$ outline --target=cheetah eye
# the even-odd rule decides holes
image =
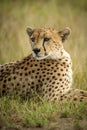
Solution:
[[[44,40],[44,42],[46,42],[50,40],[52,38],[45,37]]]
[[[35,38],[33,36],[31,39],[32,42],[35,42]]]

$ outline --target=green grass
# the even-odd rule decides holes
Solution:
[[[69,0],[63,1],[65,0],[47,0],[49,1],[41,0],[37,0],[37,2],[34,0],[26,0],[16,1],[8,0],[4,0],[1,2],[0,0],[0,63],[3,63],[11,61],[18,60],[31,53],[31,50],[26,31],[27,26],[34,28],[41,27],[53,27],[59,30],[67,26],[68,26],[72,29],[71,35],[67,42],[65,43],[64,44],[65,49],[69,52],[72,58],[73,64],[73,76],[74,80],[73,85],[74,88],[80,88],[86,90],[87,90],[87,11],[87,1],[85,0],[81,1],[77,0],[72,0],[74,1]],[[21,123],[27,126],[36,126],[40,127],[47,123],[53,118],[57,115],[60,115],[60,118],[68,118],[68,116],[72,116],[70,117],[75,118],[78,120],[85,118],[87,115],[87,109],[85,104],[79,104],[76,106],[72,103],[60,105],[58,104],[54,104],[46,102],[40,102],[24,100],[11,98],[3,97],[0,100],[0,115],[7,128],[10,127],[18,128],[17,124]],[[49,129],[55,129],[55,125],[51,126],[49,126]],[[74,127],[79,127],[77,122]]]
[[[74,122],[74,130],[83,130],[79,122],[77,121],[78,122]]]
[[[9,128],[13,127],[18,128],[17,124],[25,125],[27,127],[42,127],[51,121],[55,116],[59,116],[61,118],[66,118],[71,117],[76,120],[80,120],[84,118],[87,118],[87,114],[86,111],[87,107],[86,106],[87,104],[84,104],[78,103],[78,105],[74,105],[76,104],[70,102],[62,104],[60,103],[55,103],[43,101],[44,102],[40,101],[28,100],[23,100],[18,97],[14,99],[15,98],[7,97],[2,97],[0,100],[0,112],[1,120],[4,121],[4,125],[8,128],[9,126]],[[49,126],[50,129],[56,127],[54,126]]]

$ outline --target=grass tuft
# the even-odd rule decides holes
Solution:
[[[18,97],[14,99],[13,97],[12,99],[9,97],[3,97],[1,98],[0,99],[0,114],[4,122],[4,125],[7,127],[15,127],[20,128],[16,125],[18,124],[21,124],[27,127],[42,127],[50,122],[55,116],[59,116],[61,118],[65,118],[72,117],[76,119],[81,119],[85,117],[86,117],[86,104],[82,105],[81,103],[75,106],[74,103],[62,103],[64,104],[59,103],[55,103],[43,101],[37,101],[37,102],[33,100],[22,100],[19,98]]]

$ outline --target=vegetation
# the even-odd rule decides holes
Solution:
[[[33,28],[42,27],[52,27],[58,29],[58,30],[63,28],[67,26],[68,26],[72,29],[71,35],[67,42],[63,45],[66,49],[71,55],[73,62],[73,71],[74,71],[73,75],[74,79],[73,86],[75,88],[80,88],[86,90],[87,90],[87,35],[87,1],[85,0],[80,1],[78,0],[72,0],[74,1],[68,0],[36,0],[38,1],[32,0],[22,0],[16,1],[8,0],[7,0],[0,1],[0,56],[0,63],[3,63],[11,61],[18,60],[31,53],[31,49],[29,44],[28,37],[26,33],[26,27],[28,26]],[[4,126],[9,129],[10,128],[12,128],[19,129],[19,128],[18,124],[22,124],[20,126],[24,125],[28,127],[31,126],[35,127],[33,126],[41,127],[46,124],[49,124],[49,120],[51,123],[53,117],[55,120],[55,116],[59,116],[61,119],[71,117],[73,120],[73,126],[78,129],[80,129],[80,126],[78,120],[82,120],[84,117],[87,121],[87,106],[84,104],[79,104],[75,107],[73,103],[58,104],[60,103],[56,104],[45,102],[40,102],[24,100],[23,101],[19,98],[13,99],[15,98],[3,97],[0,100],[0,122],[4,122]],[[56,129],[56,125],[55,124],[47,126],[50,129]],[[3,124],[3,123],[0,123],[0,125]]]

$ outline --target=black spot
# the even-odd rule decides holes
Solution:
[[[44,87],[43,90],[44,91],[45,91]]]
[[[24,91],[23,89],[22,94],[26,92]]]
[[[76,101],[77,99],[75,96],[73,100]]]
[[[63,95],[61,95],[60,98],[63,98]]]
[[[39,79],[38,82],[41,82]]]
[[[44,81],[44,78],[41,80]]]
[[[6,91],[4,90],[2,90],[2,95],[5,95],[6,93]]]
[[[16,72],[16,74],[19,74],[19,72]]]
[[[23,69],[25,67],[23,66],[20,68]]]
[[[7,85],[3,84],[3,88],[6,88],[6,86]]]
[[[29,65],[29,62],[27,62],[27,65]]]
[[[37,64],[33,64],[36,66],[37,66]]]
[[[34,86],[31,86],[31,89],[34,89]]]
[[[56,74],[59,76],[60,76],[60,73]]]
[[[18,86],[21,84],[17,83],[17,87]]]
[[[63,69],[59,69],[62,71],[63,71]]]
[[[21,77],[23,73],[20,73],[20,75]]]
[[[24,88],[25,88],[25,85],[21,86]]]
[[[65,64],[65,62],[62,63]]]
[[[24,70],[27,70],[29,68],[25,67]]]
[[[39,69],[38,67],[37,71],[41,70]]]
[[[28,78],[25,78],[26,81],[28,81]]]
[[[57,72],[57,70],[54,70],[54,72]]]
[[[85,98],[83,97],[79,98],[82,100]]]
[[[54,97],[55,95],[56,94],[51,95]]]
[[[28,86],[30,86],[30,83],[28,83]]]
[[[64,100],[62,99],[64,98],[60,98],[60,101]]]
[[[59,92],[62,93],[62,91]]]
[[[49,96],[51,96],[51,93],[49,93]]]
[[[49,88],[49,92],[50,91],[53,89]]]
[[[50,71],[50,69],[47,69],[47,71]]]
[[[1,72],[5,71],[3,70],[5,69],[1,69]]]
[[[58,79],[61,81],[62,81],[62,79]]]
[[[37,76],[34,77],[37,78]]]
[[[69,61],[67,59],[64,61]]]
[[[55,96],[54,100],[56,101],[57,99]]]
[[[79,92],[82,94],[84,94],[84,92],[82,91]]]
[[[14,86],[13,82],[12,84],[11,82],[11,86]]]
[[[16,92],[16,95],[18,95],[18,92]]]
[[[21,63],[24,64],[26,62],[24,61]],[[25,60],[25,59],[24,58],[24,60]]]
[[[31,82],[32,85],[34,85],[34,82]]]
[[[80,99],[80,103],[81,102],[84,100]]]
[[[18,79],[21,81],[22,79],[23,78]]]
[[[39,78],[41,78],[41,75],[39,75]]]
[[[8,78],[8,81],[11,81],[11,78]]]
[[[47,64],[47,66],[52,66],[49,64]]]
[[[16,77],[16,76],[13,77],[15,81]]]
[[[46,79],[49,80],[49,78]]]
[[[6,80],[4,80],[4,83],[6,83]]]
[[[62,66],[63,66],[63,64],[59,64]]]
[[[30,70],[28,73],[29,74],[31,74]]]
[[[59,88],[57,87],[59,86],[55,86],[55,89]]]
[[[55,76],[52,76],[52,78],[55,78]]]
[[[25,77],[26,76],[29,74],[25,73]]]
[[[55,84],[55,82],[52,82],[52,84]]]
[[[32,63],[30,66],[31,67],[33,67]]]
[[[41,68],[44,66],[40,65]]]
[[[32,73],[36,72],[34,71],[36,70],[32,70]]]

